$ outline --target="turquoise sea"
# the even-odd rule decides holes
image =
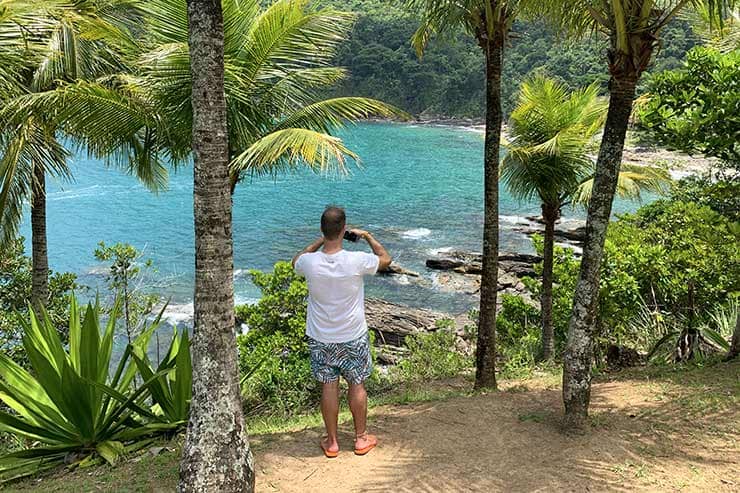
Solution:
[[[337,204],[346,208],[349,224],[372,231],[386,246],[400,265],[423,274],[422,280],[380,276],[369,281],[368,295],[384,297],[402,303],[452,311],[464,311],[474,305],[467,295],[443,293],[434,287],[434,273],[424,268],[425,259],[441,248],[457,248],[479,251],[482,231],[482,162],[483,140],[481,133],[461,128],[368,123],[346,129],[342,134],[349,146],[363,159],[347,178],[325,177],[306,172],[272,178],[261,178],[241,183],[234,197],[235,294],[238,303],[258,299],[259,292],[250,282],[248,269],[270,269],[276,261],[290,258],[305,245],[319,236],[319,218],[326,204]],[[78,273],[80,282],[94,288],[103,281],[106,268],[93,257],[93,250],[102,239],[107,243],[128,242],[145,252],[157,268],[154,291],[172,298],[173,312],[186,318],[192,295],[194,258],[192,206],[192,166],[184,166],[171,174],[169,189],[157,195],[150,193],[134,179],[78,153],[72,160],[73,183],[50,183],[48,191],[48,238],[51,269]],[[502,187],[501,212],[501,250],[531,251],[530,239],[511,230],[521,218],[538,212],[538,205],[514,201]],[[27,218],[22,229],[30,252],[30,228]],[[566,216],[583,216],[582,212],[568,210]],[[629,204],[619,204],[618,209],[635,208]]]

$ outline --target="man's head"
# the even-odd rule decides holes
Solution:
[[[328,206],[322,215],[321,220],[321,230],[324,236],[328,240],[334,240],[339,239],[342,234],[343,236],[346,221],[346,217],[344,209],[334,206]]]

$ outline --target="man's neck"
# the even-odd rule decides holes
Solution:
[[[342,239],[341,238],[334,240],[325,240],[322,251],[327,254],[331,254],[336,253],[342,250]]]

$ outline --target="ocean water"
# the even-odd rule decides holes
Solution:
[[[434,273],[425,268],[425,260],[439,250],[453,248],[480,251],[482,230],[482,164],[483,138],[480,133],[459,128],[370,123],[349,128],[341,134],[363,161],[346,177],[325,177],[306,172],[248,180],[240,184],[234,197],[235,296],[238,303],[256,300],[260,294],[249,278],[248,269],[269,270],[277,260],[288,260],[301,248],[319,236],[319,218],[325,206],[333,203],[346,208],[349,225],[369,230],[389,249],[398,264],[422,274],[421,280],[403,277],[375,277],[368,282],[367,293],[411,305],[461,312],[475,305],[468,295],[441,292],[435,288]],[[188,319],[193,287],[194,253],[192,205],[192,166],[185,166],[171,174],[168,191],[152,195],[134,179],[81,154],[72,158],[73,183],[49,183],[47,210],[50,267],[54,270],[76,272],[81,283],[97,289],[104,280],[105,266],[94,259],[93,252],[99,242],[128,242],[145,252],[145,258],[151,258],[157,270],[153,290],[172,299],[171,320]],[[517,202],[501,187],[501,250],[531,252],[530,239],[511,229],[525,216],[538,213],[538,204]],[[30,252],[30,225],[27,217],[22,229]],[[584,217],[581,211],[566,210],[566,217]],[[632,204],[617,204],[617,211],[636,207]],[[368,248],[352,245],[347,248]]]

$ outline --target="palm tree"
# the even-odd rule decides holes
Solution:
[[[232,213],[229,177],[229,147],[227,121],[227,106],[224,88],[224,22],[220,0],[188,0],[189,37],[189,58],[192,77],[192,138],[194,162],[194,208],[196,255],[193,354],[193,388],[189,424],[181,461],[179,491],[186,492],[218,491],[223,492],[254,492],[254,469],[241,406],[234,325]]]
[[[130,142],[137,136],[116,134],[105,124],[106,114],[97,114],[97,118],[85,122],[86,126],[99,126],[107,130],[106,144],[83,138],[86,132],[66,132],[68,122],[59,115],[69,112],[67,98],[61,97],[65,84],[76,80],[97,78],[122,69],[123,65],[109,42],[123,37],[126,17],[132,13],[129,0],[114,0],[93,2],[82,0],[50,0],[46,2],[8,2],[9,8],[0,17],[0,38],[4,43],[0,55],[0,61],[9,60],[20,63],[5,66],[2,75],[13,75],[12,83],[0,83],[0,99],[3,105],[0,115],[0,245],[16,236],[22,216],[24,203],[29,200],[31,204],[32,246],[32,300],[35,305],[44,305],[48,297],[48,265],[46,227],[46,175],[59,179],[71,178],[66,161],[69,154],[62,141],[65,137],[77,138],[76,143],[97,157],[130,156],[122,142],[128,142],[141,157],[147,152]],[[151,189],[158,190],[166,181],[166,169],[157,161],[147,158],[127,160],[126,169],[136,175]]]
[[[726,17],[727,7],[735,4],[733,0],[552,0],[542,4],[555,24],[575,35],[597,32],[605,34],[609,40],[607,60],[610,77],[609,88],[610,94],[609,107],[597,163],[592,195],[588,210],[586,239],[568,332],[568,340],[564,356],[563,393],[566,427],[577,428],[584,426],[587,417],[590,398],[592,349],[599,288],[599,276],[606,234],[618,179],[625,139],[638,81],[651,62],[653,53],[659,44],[661,30],[688,5],[699,6],[708,5],[712,20]]]
[[[232,191],[245,174],[274,173],[304,166],[317,172],[347,172],[346,160],[358,158],[332,133],[346,122],[374,116],[405,118],[407,114],[381,102],[367,98],[349,97],[322,99],[321,94],[347,76],[346,70],[332,65],[337,49],[350,33],[354,18],[352,14],[309,6],[309,0],[280,0],[263,9],[259,0],[223,0],[225,85],[229,138],[230,184]],[[136,76],[127,78],[126,85],[141,93],[166,123],[168,144],[176,155],[189,151],[191,143],[192,111],[189,103],[192,97],[190,60],[188,56],[188,23],[184,1],[153,0],[144,6],[148,36],[136,58]]]
[[[512,195],[522,200],[540,200],[545,227],[544,234],[542,288],[541,292],[542,358],[548,361],[554,354],[554,332],[552,314],[553,258],[555,224],[561,215],[562,208],[567,205],[587,205],[591,198],[594,176],[594,164],[588,153],[593,139],[603,126],[607,104],[598,98],[599,89],[596,84],[571,93],[565,85],[543,76],[536,76],[522,84],[517,105],[509,119],[511,138],[505,145],[508,152],[502,163],[501,175]],[[623,198],[639,199],[642,190],[663,191],[670,180],[669,174],[661,168],[623,165],[616,193]]]
[[[476,351],[476,388],[495,388],[496,324],[496,315],[498,279],[499,194],[499,161],[502,120],[501,95],[501,79],[504,51],[512,25],[517,17],[533,8],[539,2],[527,0],[407,0],[408,7],[421,11],[421,24],[411,41],[420,56],[433,34],[455,32],[460,29],[473,36],[484,53],[486,70],[486,121],[484,163],[484,211],[483,254],[478,331]]]

